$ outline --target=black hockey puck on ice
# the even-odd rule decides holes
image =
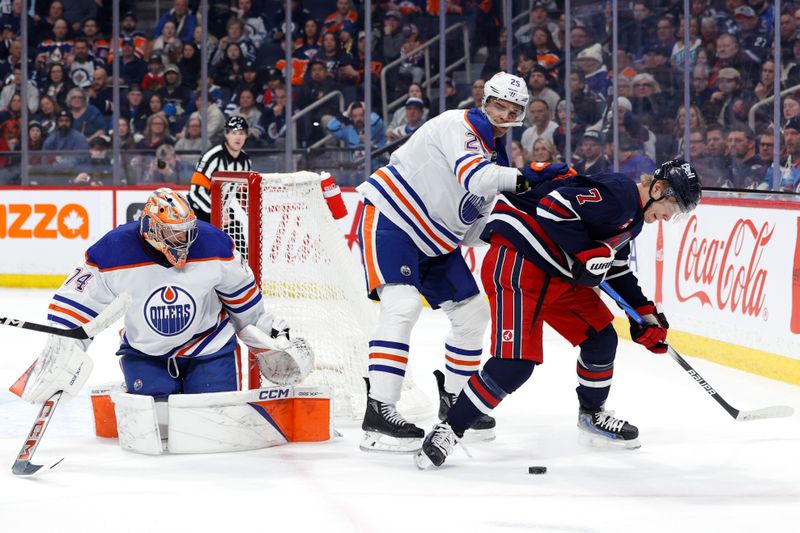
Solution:
[[[528,470],[529,474],[545,474],[547,471],[547,467],[543,466],[530,466]]]

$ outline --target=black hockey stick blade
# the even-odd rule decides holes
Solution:
[[[76,339],[88,339],[93,337],[108,327],[118,319],[123,316],[132,302],[132,297],[127,293],[122,293],[101,312],[95,318],[78,328],[64,329],[47,325],[35,323],[7,317],[0,317],[0,325],[4,325],[46,333]]]
[[[12,474],[19,476],[31,476],[37,473],[44,465],[36,465],[31,462],[32,458],[41,440],[59,402],[64,391],[57,391],[43,404],[31,429],[12,467]],[[61,459],[49,467],[52,469],[64,459]]]

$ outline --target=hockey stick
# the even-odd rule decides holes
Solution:
[[[31,460],[40,442],[64,391],[57,391],[43,404],[31,429],[12,467],[12,474],[19,476],[31,476],[37,473],[44,465],[37,465],[32,463]],[[49,469],[53,468],[63,460],[63,457],[51,465]]]
[[[80,327],[71,329],[64,329],[52,326],[35,323],[7,317],[0,317],[0,325],[5,325],[15,327],[71,338],[83,340],[91,338],[108,327],[123,315],[132,302],[132,297],[127,293],[122,293],[114,300],[100,313],[92,320]]]
[[[667,345],[669,355],[718,403],[737,421],[743,421],[793,416],[794,410],[791,406],[772,406],[750,411],[741,411],[728,404],[710,384],[679,354],[669,345]],[[645,325],[644,319],[605,281],[600,284],[600,288],[620,305],[630,317],[640,325]]]
[[[52,395],[44,402],[30,431],[12,467],[12,474],[20,476],[33,476],[44,466],[31,463],[32,458],[63,394],[63,390],[59,390]],[[91,321],[79,328],[67,330],[35,324],[36,328],[15,324],[11,325],[78,339],[85,339],[93,337],[122,317],[130,306],[133,298],[127,293],[121,293],[102,311]],[[21,396],[26,382],[36,364],[35,362],[10,389]],[[52,469],[64,459],[60,459],[48,467]],[[66,335],[62,335],[64,332],[78,332]],[[27,324],[21,321],[15,321],[23,324]]]

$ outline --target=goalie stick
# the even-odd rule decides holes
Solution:
[[[667,343],[669,354],[695,381],[700,386],[737,421],[744,421],[793,416],[794,409],[789,406],[777,405],[749,411],[742,411],[735,408],[725,401],[717,391],[679,354]],[[645,325],[644,319],[605,281],[600,284],[600,288],[621,306],[630,317],[640,325]]]
[[[37,473],[44,465],[37,465],[32,463],[31,460],[39,444],[61,398],[63,391],[57,391],[48,400],[44,402],[30,431],[12,467],[12,474],[19,476],[31,476]],[[63,458],[50,465],[49,469],[53,468],[63,460]]]
[[[0,317],[0,325],[5,325],[15,327],[81,340],[90,339],[109,326],[123,315],[132,302],[132,297],[127,293],[122,293],[105,308],[97,317],[78,328],[66,329],[21,320],[7,317]]]
[[[83,326],[69,330],[65,330],[53,327],[17,321],[13,324],[8,324],[0,319],[0,323],[78,339],[87,339],[93,337],[122,317],[130,306],[133,298],[127,293],[122,293],[92,320]],[[44,465],[34,465],[31,461],[58,404],[64,391],[58,390],[44,402],[26,439],[12,467],[12,474],[19,476],[31,476],[37,473]],[[21,396],[25,384],[36,363],[34,363],[10,390]],[[61,459],[49,466],[50,470],[64,459]]]

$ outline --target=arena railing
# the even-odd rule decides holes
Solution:
[[[387,73],[402,64],[406,60],[405,56],[401,55],[400,57],[384,66],[380,75],[381,94],[384,123],[388,124],[390,112],[397,108],[406,101],[408,95],[403,95],[390,102],[388,101],[387,80]],[[462,32],[462,39],[464,50],[464,56],[446,66],[445,73],[446,74],[465,64],[467,82],[471,83],[470,37],[467,25],[462,22],[453,25],[445,30],[445,40],[447,35],[459,30]],[[438,45],[441,37],[437,35],[421,44],[414,54],[421,52],[424,54],[425,76],[422,85],[426,90],[428,98],[430,98],[432,85],[440,79],[441,73],[431,76],[431,69],[430,50],[433,45]]]

